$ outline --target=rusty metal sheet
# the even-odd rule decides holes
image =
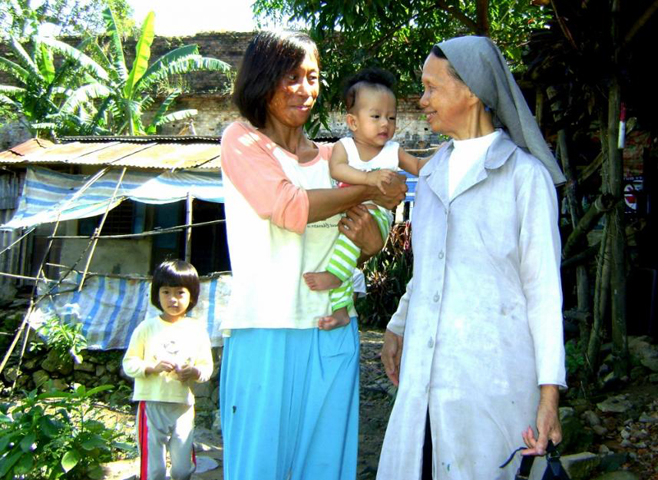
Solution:
[[[77,141],[61,144],[55,144],[46,140],[33,139],[9,150],[0,153],[0,164],[46,164],[63,163],[76,165],[117,166],[137,168],[170,170],[177,169],[193,169],[197,168],[207,170],[220,168],[219,160],[221,149],[220,144],[206,141],[202,143],[179,142],[164,141],[160,143],[155,139],[149,142],[124,142],[119,137],[107,141],[93,142]]]
[[[162,143],[140,151],[112,164],[116,166],[124,166],[138,168],[175,169],[192,169],[220,156],[220,145],[204,143],[198,144],[192,144]]]
[[[52,142],[42,139],[35,139],[33,138],[21,144],[11,148],[3,152],[0,152],[0,163],[18,163],[26,161],[25,156],[30,154],[44,151],[54,145]]]
[[[117,143],[118,142],[88,143],[84,143],[74,142],[72,143],[54,145],[44,151],[33,153],[25,156],[25,161],[29,163],[64,163],[75,164],[84,163],[84,160],[79,161],[80,157],[92,153],[105,149]]]
[[[113,165],[122,160],[140,151],[155,145],[154,143],[132,143],[118,142],[112,144],[107,148],[89,153],[76,159],[76,164],[105,166],[106,165]]]
[[[219,156],[203,164],[197,166],[196,169],[209,170],[220,170],[221,168],[221,159]]]

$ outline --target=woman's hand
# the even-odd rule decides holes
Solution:
[[[358,205],[347,210],[344,217],[339,221],[338,226],[340,232],[353,242],[361,251],[363,257],[368,258],[379,252],[384,247],[384,241],[376,222],[365,205]]]
[[[559,418],[559,391],[557,385],[542,385],[540,401],[537,414],[537,424],[538,438],[535,439],[533,429],[529,426],[522,434],[523,439],[528,448],[521,451],[522,455],[545,455],[549,439],[556,445],[562,440],[562,433]]]
[[[400,365],[403,346],[403,337],[395,334],[387,329],[384,335],[384,344],[382,348],[381,357],[382,362],[385,368],[385,372],[390,380],[395,386],[399,386],[399,379]]]
[[[370,192],[370,197],[374,203],[390,210],[394,209],[398,204],[404,200],[407,190],[405,175],[393,174],[386,185],[386,193],[384,193],[377,188],[371,187],[374,191]]]

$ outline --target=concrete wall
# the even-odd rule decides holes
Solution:
[[[96,273],[115,274],[128,274],[145,275],[149,273],[151,258],[151,237],[139,239],[115,239],[99,240],[89,270]],[[65,265],[73,265],[90,241],[83,239],[69,239],[62,242],[59,263]],[[83,270],[87,257],[85,256],[82,262],[78,263],[77,270]]]
[[[229,99],[225,95],[210,94],[201,96],[186,95],[179,98],[175,107],[182,109],[197,109],[198,113],[193,119],[194,128],[198,135],[220,136],[225,128],[232,122],[238,120],[244,120]],[[397,131],[394,140],[398,141],[406,148],[427,148],[432,144],[439,144],[439,136],[431,132],[417,103],[417,98],[406,101],[401,101],[398,106]],[[334,112],[330,115],[329,130],[323,128],[319,131],[318,136],[328,138],[347,136],[348,130],[344,120],[345,112]],[[171,135],[176,135],[188,125],[187,121],[172,123],[163,127],[162,134]]]

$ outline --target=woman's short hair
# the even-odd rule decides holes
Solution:
[[[431,50],[431,54],[435,55],[437,57],[448,61],[448,73],[456,80],[464,84],[465,83],[453,66],[449,61],[444,53],[438,45],[434,45]]]
[[[187,262],[180,260],[168,260],[163,262],[154,270],[151,288],[151,303],[160,310],[163,311],[159,298],[159,291],[161,287],[186,287],[190,294],[190,303],[186,311],[186,313],[192,309],[197,304],[200,288],[200,281],[197,271],[194,266]]]
[[[265,126],[267,115],[267,105],[284,75],[299,66],[309,52],[319,62],[319,55],[316,45],[307,34],[300,32],[259,32],[247,47],[234,84],[233,99],[241,114],[256,128],[261,128]]]

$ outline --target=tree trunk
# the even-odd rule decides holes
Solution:
[[[592,328],[589,337],[589,341],[587,351],[587,359],[591,377],[594,377],[598,368],[598,360],[603,333],[602,329],[606,308],[608,302],[610,278],[610,265],[608,251],[608,225],[606,225],[602,237],[597,263],[597,271],[595,285]]]
[[[489,0],[477,0],[476,6],[477,24],[477,35],[486,36],[490,36],[490,25],[488,17]]]
[[[608,194],[603,194],[598,197],[582,217],[569,236],[566,241],[563,248],[563,258],[567,258],[571,257],[581,244],[586,235],[595,227],[601,217],[612,209],[616,203],[615,198]]]
[[[615,358],[614,367],[616,375],[620,378],[628,374],[628,350],[626,320],[626,278],[625,263],[624,206],[623,202],[619,202],[608,215],[610,251],[611,257],[611,309],[613,352]],[[621,96],[618,72],[617,51],[615,51],[613,62],[613,76],[610,83],[608,101],[608,130],[606,139],[608,144],[608,184],[609,192],[617,199],[623,198],[623,163],[622,152],[618,145],[619,126],[621,107]],[[616,50],[619,44],[618,17],[620,10],[620,0],[612,0],[612,37],[613,44]]]

